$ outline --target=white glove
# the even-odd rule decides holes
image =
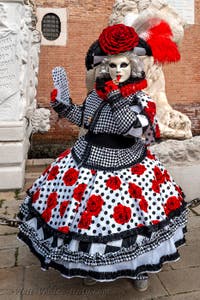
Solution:
[[[58,93],[57,94],[56,98],[57,102],[60,102],[66,104],[64,105],[69,105],[70,103],[69,87],[68,82],[67,75],[65,69],[62,67],[56,67],[52,70],[52,74],[54,86]]]

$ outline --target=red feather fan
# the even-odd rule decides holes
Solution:
[[[146,41],[151,48],[153,56],[156,62],[163,63],[175,62],[180,60],[180,54],[177,46],[175,42],[172,40],[173,36],[171,29],[168,24],[164,21],[161,21],[160,23],[150,28],[146,33]]]

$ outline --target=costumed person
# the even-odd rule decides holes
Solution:
[[[27,192],[27,196],[21,206],[19,216],[21,223],[18,237],[28,245],[33,253],[40,259],[43,271],[51,267],[60,271],[65,278],[84,277],[86,285],[97,281],[106,282],[121,278],[131,278],[139,292],[148,288],[148,274],[160,271],[164,263],[178,260],[179,256],[177,248],[185,242],[186,216],[187,208],[182,191],[159,160],[147,148],[159,135],[159,129],[156,117],[156,106],[154,101],[142,91],[147,85],[140,55],[153,55],[156,62],[169,62],[178,60],[180,56],[171,34],[170,27],[166,23],[160,22],[160,37],[158,37],[158,27],[154,32],[152,28],[146,36],[146,40],[140,38],[133,28],[120,24],[109,26],[103,30],[99,38],[90,48],[86,57],[87,70],[98,65],[99,71],[94,88],[82,105],[76,105],[70,100],[67,78],[63,68],[57,66],[53,71],[54,89],[51,95],[51,105],[58,114],[74,123],[87,129],[87,133],[79,138],[73,147],[62,153],[36,181]]]

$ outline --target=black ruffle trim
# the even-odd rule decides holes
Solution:
[[[59,271],[62,275],[70,277],[80,276],[85,277],[92,277],[93,279],[100,280],[116,280],[117,278],[124,277],[132,277],[134,280],[139,275],[144,273],[153,272],[157,272],[161,270],[162,268],[164,263],[168,262],[172,262],[180,258],[178,251],[170,255],[168,255],[161,257],[160,261],[158,264],[154,265],[143,265],[139,267],[135,270],[121,270],[117,272],[100,272],[88,271],[80,269],[68,269],[61,265],[54,262],[51,262],[48,264],[45,263],[45,258],[37,252],[36,251],[33,246],[30,240],[24,234],[20,232],[18,235],[19,239],[23,241],[27,244],[30,249],[31,252],[40,260],[41,266],[43,269],[48,270],[50,266],[51,267]],[[183,238],[175,243],[176,249],[184,244],[185,244],[185,238]]]
[[[61,238],[65,240],[71,240],[72,238],[78,240],[88,242],[97,242],[104,243],[116,240],[123,239],[127,237],[137,237],[138,235],[142,235],[150,238],[153,232],[156,232],[168,225],[173,218],[178,217],[184,212],[185,212],[187,207],[187,202],[186,204],[185,200],[180,208],[176,210],[171,212],[166,220],[162,221],[158,224],[131,229],[124,231],[120,233],[116,233],[105,236],[90,236],[85,233],[84,234],[72,232],[70,232],[67,234],[58,231],[58,230],[51,227],[42,219],[40,214],[36,211],[32,205],[32,199],[29,193],[29,203],[23,203],[22,206],[26,205],[28,210],[28,215],[26,216],[20,211],[17,216],[22,222],[27,221],[35,217],[37,218],[38,228],[42,227],[46,231],[47,235],[52,236],[56,236]]]

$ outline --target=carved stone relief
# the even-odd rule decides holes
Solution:
[[[180,43],[184,35],[184,26],[186,25],[176,12],[171,8],[165,0],[147,0],[141,1],[137,0],[127,1],[116,0],[109,22],[110,24],[124,23],[135,28],[138,34],[142,34],[148,26],[150,18],[157,18],[166,20],[169,24],[172,30],[174,37],[174,41],[178,44]],[[191,123],[188,117],[180,112],[173,109],[168,102],[168,101],[165,89],[165,79],[162,66],[158,64],[153,64],[153,59],[149,57],[144,58],[145,67],[148,83],[148,87],[147,91],[150,95],[150,96],[156,100],[158,109],[157,113],[161,131],[162,138],[167,138],[184,139],[192,137],[191,128]]]

